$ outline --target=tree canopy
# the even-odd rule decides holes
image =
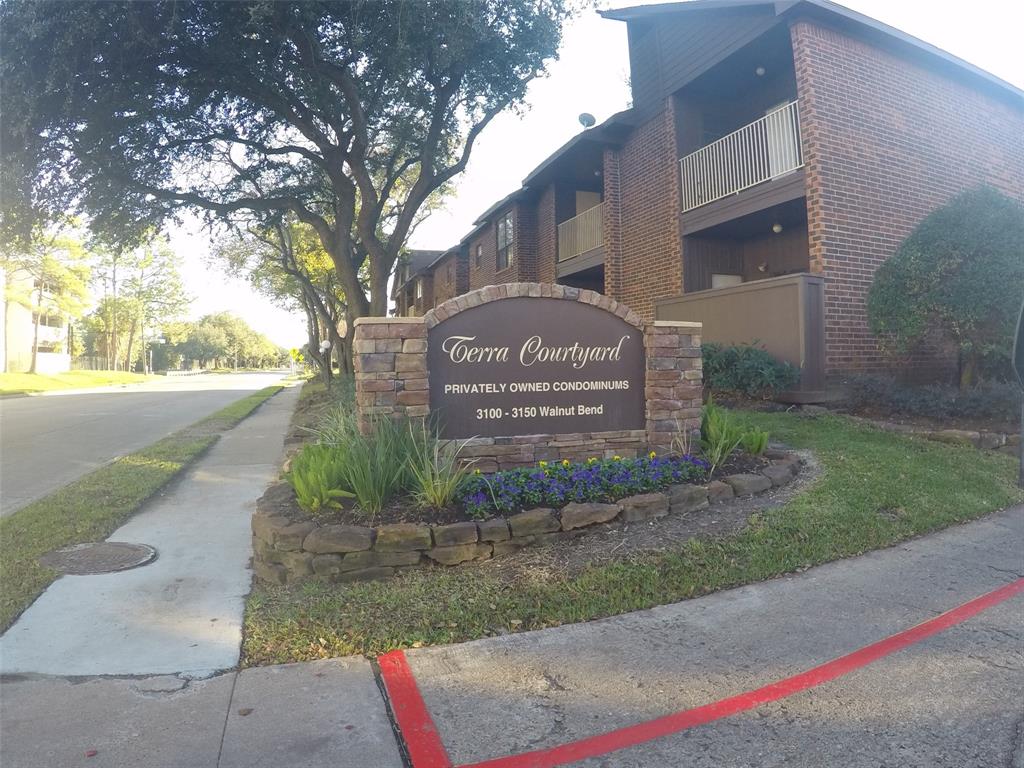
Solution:
[[[196,0],[107,1],[9,0],[0,5],[0,76],[2,80],[3,227],[17,230],[42,212],[82,210],[96,230],[124,239],[161,225],[184,207],[201,210],[212,220],[230,220],[238,214],[260,218],[269,226],[289,215],[313,229],[332,262],[354,316],[386,313],[388,279],[424,204],[466,167],[474,141],[500,111],[521,104],[528,84],[556,54],[571,0],[246,0],[235,2]]]
[[[346,297],[327,254],[315,232],[307,225],[292,221],[269,227],[252,226],[245,230],[238,230],[217,245],[213,256],[234,273],[245,273],[256,290],[282,308],[302,311],[306,317],[309,355],[319,366],[329,386],[332,374],[331,356],[336,355],[342,372],[350,365],[351,317]],[[320,344],[323,339],[331,341],[331,349],[325,354],[320,353]]]
[[[962,352],[961,388],[972,385],[980,357],[994,354],[1008,359],[1017,315],[1024,292],[1024,206],[990,187],[982,187],[962,193],[926,217],[876,273],[867,302],[869,325],[885,346],[903,353],[926,337],[930,330],[941,330],[957,341]]]

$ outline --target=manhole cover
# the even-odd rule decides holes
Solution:
[[[53,551],[42,556],[39,561],[41,565],[70,575],[98,574],[121,571],[148,564],[156,558],[157,554],[155,549],[147,545],[118,542],[96,542],[75,545]]]

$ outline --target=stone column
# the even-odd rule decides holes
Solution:
[[[647,364],[645,393],[647,442],[652,450],[663,452],[671,448],[673,436],[683,430],[690,432],[699,428],[702,402],[701,322],[655,321],[645,326],[644,340]]]
[[[427,342],[427,326],[422,318],[396,318],[364,317],[356,320],[354,326],[354,359],[356,402],[360,430],[365,434],[371,429],[373,420],[379,418],[401,419],[427,416],[429,412],[429,389],[426,360]]]

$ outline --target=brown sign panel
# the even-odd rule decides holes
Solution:
[[[645,428],[644,394],[645,362],[642,331],[604,309],[570,300],[519,297],[494,301],[464,310],[428,331],[428,362],[431,412],[445,438],[457,438],[553,434],[635,429]]]

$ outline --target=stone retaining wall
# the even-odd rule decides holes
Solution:
[[[981,450],[994,450],[1013,456],[1019,455],[1021,435],[1016,433],[1007,433],[992,431],[949,428],[934,428],[894,422],[847,414],[842,414],[853,420],[885,431],[901,434],[907,434],[949,444],[971,446]],[[828,408],[817,406],[803,406],[801,412],[811,416],[831,412]]]
[[[375,528],[337,524],[322,524],[302,515],[295,504],[293,490],[284,482],[272,486],[259,501],[253,520],[253,567],[258,578],[273,584],[290,584],[313,578],[334,583],[388,577],[400,569],[438,564],[447,566],[504,555],[530,545],[582,533],[586,528],[607,523],[629,523],[701,510],[713,503],[737,496],[751,496],[789,483],[798,473],[801,462],[798,455],[782,451],[768,451],[772,463],[757,474],[736,474],[703,485],[681,484],[660,492],[631,496],[612,503],[571,503],[560,509],[541,508],[524,511],[509,517],[439,525],[408,523],[382,525]],[[281,514],[280,509],[291,504],[294,514]]]
[[[482,288],[447,301],[420,318],[360,318],[355,321],[354,351],[356,402],[361,430],[370,431],[374,418],[421,418],[428,415],[430,399],[427,360],[427,330],[463,311],[489,302],[518,297],[551,298],[590,304],[615,315],[644,332],[645,359],[645,421],[643,429],[580,433],[527,435],[470,440],[462,454],[479,460],[475,466],[485,472],[532,465],[541,460],[578,460],[592,456],[636,457],[652,450],[663,452],[670,450],[673,436],[683,429],[692,431],[699,427],[702,392],[701,323],[661,321],[645,324],[639,315],[609,297],[593,291],[554,284],[512,283]]]

